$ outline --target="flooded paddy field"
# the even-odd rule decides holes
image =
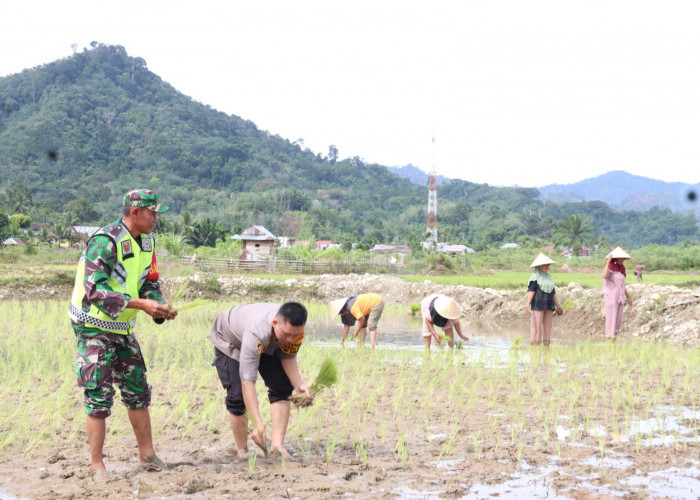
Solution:
[[[528,347],[526,328],[515,325],[491,329],[466,321],[464,331],[472,340],[452,352],[433,345],[429,356],[423,351],[419,320],[391,314],[381,321],[377,347],[374,351],[346,340],[346,349],[339,348],[341,325],[316,314],[308,324],[307,338],[298,357],[303,375],[311,381],[324,358],[333,357],[339,369],[340,382],[320,393],[312,407],[292,411],[286,442],[295,459],[286,462],[257,455],[239,463],[233,456],[234,445],[223,403],[224,394],[211,364],[212,350],[206,339],[212,316],[222,307],[220,303],[184,313],[166,329],[147,322],[140,323],[139,340],[144,351],[154,392],[151,410],[157,452],[171,470],[157,473],[138,469],[135,443],[123,406],[117,401],[108,423],[105,460],[113,478],[108,482],[94,482],[90,475],[80,392],[74,381],[72,332],[64,323],[64,302],[4,303],[5,332],[0,337],[0,398],[0,498],[179,498],[613,498],[696,498],[700,497],[700,350],[657,342],[621,340],[616,345],[556,336],[550,349]],[[58,326],[52,329],[43,328],[47,321]],[[259,383],[260,401],[267,401]]]
[[[512,321],[501,323],[461,320],[462,333],[470,338],[470,342],[461,342],[462,348],[511,348],[514,342],[524,345],[529,343],[529,316],[524,315],[522,321]],[[378,348],[424,348],[424,343],[421,332],[422,322],[419,314],[415,317],[408,314],[394,314],[383,315],[379,325],[377,339]],[[307,326],[307,334],[313,341],[326,343],[330,345],[339,344],[342,331],[342,325],[337,318],[322,317],[310,320]],[[569,343],[582,340],[579,334],[562,329],[554,329],[552,343]],[[348,336],[345,343],[346,347],[357,347],[357,342]],[[436,346],[433,338],[431,345],[434,350]],[[365,342],[369,346],[369,334]],[[455,340],[460,340],[455,332]],[[438,328],[438,334],[443,331]],[[350,332],[355,331],[352,326]]]

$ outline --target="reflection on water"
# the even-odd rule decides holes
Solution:
[[[462,320],[461,324],[463,334],[470,338],[470,342],[465,345],[501,348],[507,348],[511,346],[516,338],[520,338],[520,345],[529,344],[529,316],[523,315],[522,321],[508,325],[468,321]],[[396,315],[390,316],[384,316],[380,319],[377,337],[377,346],[424,347],[424,342],[422,336],[422,322],[420,317],[416,317]],[[310,341],[334,344],[339,343],[342,332],[343,326],[338,319],[329,319],[325,318],[307,322],[306,335]],[[563,342],[571,342],[578,337],[559,331],[554,326],[552,343]],[[354,345],[354,339],[347,337],[346,345]],[[369,346],[369,334],[365,340]],[[354,332],[354,327],[350,327],[350,333]],[[438,328],[437,332],[442,334],[442,329]],[[455,333],[455,340],[461,340]]]

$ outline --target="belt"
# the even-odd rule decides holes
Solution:
[[[109,330],[116,330],[130,332],[134,327],[136,322],[136,318],[134,318],[130,321],[120,321],[104,320],[93,316],[78,308],[72,303],[69,306],[69,313],[75,317],[75,319],[84,323],[88,323],[102,329]]]

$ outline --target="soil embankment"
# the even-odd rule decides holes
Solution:
[[[282,282],[270,279],[235,275],[218,275],[210,273],[197,273],[191,279],[190,293],[215,299],[238,301],[280,301],[289,300],[326,302],[337,298],[370,292],[379,293],[387,303],[404,304],[408,307],[430,293],[442,293],[453,297],[462,305],[465,319],[472,321],[503,323],[526,321],[524,309],[526,298],[526,290],[510,291],[477,288],[461,285],[437,285],[427,280],[420,282],[409,282],[397,276],[385,275],[324,275],[302,276]],[[652,340],[660,340],[695,346],[700,345],[700,291],[676,287],[632,283],[627,286],[635,306],[625,311],[622,338],[636,337]],[[597,289],[586,289],[571,281],[566,287],[557,287],[560,301],[565,307],[565,315],[555,318],[555,328],[565,330],[583,337],[603,337],[604,323],[602,292]],[[46,272],[34,268],[21,284],[6,283],[0,286],[0,299],[68,299],[72,288],[72,274],[45,276]],[[183,277],[164,281],[165,287]]]
[[[474,321],[488,321],[508,323],[515,321],[526,321],[524,308],[527,292],[487,289],[458,285],[437,285],[427,280],[420,282],[409,282],[399,277],[383,275],[340,275],[301,276],[284,282],[241,276],[223,276],[216,280],[222,297],[230,297],[240,300],[276,300],[329,301],[337,298],[370,292],[379,293],[387,303],[405,304],[407,308],[431,293],[442,293],[453,297],[462,305],[465,318]],[[625,311],[622,337],[638,337],[651,340],[661,340],[689,345],[700,345],[700,292],[676,287],[640,284],[628,285],[634,307]],[[556,327],[583,336],[604,336],[604,322],[602,291],[595,289],[585,289],[573,281],[568,286],[556,289],[561,303],[566,305],[564,315],[555,319]],[[193,280],[205,295],[207,278],[196,274]]]

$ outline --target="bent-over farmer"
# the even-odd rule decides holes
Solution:
[[[303,305],[295,302],[289,302],[284,304],[258,303],[240,305],[218,314],[209,333],[209,339],[215,347],[215,357],[212,364],[216,367],[221,383],[227,392],[225,403],[237,448],[237,456],[244,457],[247,451],[248,412],[253,421],[254,429],[251,436],[254,443],[266,451],[267,436],[260,412],[255,385],[259,372],[268,390],[272,425],[271,452],[279,454],[287,459],[293,458],[283,446],[290,413],[290,403],[288,399],[294,390],[306,394],[310,401],[312,397],[307,385],[303,381],[299,372],[296,355],[303,341],[307,312]]]
[[[87,242],[79,262],[69,312],[71,323],[77,338],[76,370],[78,385],[84,389],[83,405],[87,414],[87,436],[90,448],[91,464],[95,479],[107,478],[103,455],[106,427],[105,419],[110,415],[115,393],[114,384],[119,387],[136,438],[140,463],[150,469],[162,470],[168,467],[156,456],[152,441],[151,423],[148,407],[151,400],[151,386],[147,383],[145,362],[134,333],[138,310],[144,311],[159,323],[176,318],[177,312],[169,308],[160,290],[154,238],[151,234],[157,221],[158,214],[168,209],[159,203],[156,193],[152,190],[136,189],[126,193],[124,197],[122,218],[97,231]]]
[[[462,334],[459,319],[461,312],[461,308],[457,302],[452,298],[441,294],[432,294],[427,296],[421,301],[422,333],[426,349],[430,349],[431,338],[435,338],[436,342],[440,345],[442,340],[435,329],[436,326],[442,328],[448,340],[449,347],[452,348],[454,344],[454,329],[462,340],[468,341],[470,339]]]
[[[343,331],[340,343],[342,347],[351,327],[358,323],[352,335],[354,337],[359,336],[359,340],[364,346],[367,330],[370,332],[371,349],[375,347],[378,323],[383,311],[384,303],[380,295],[375,293],[368,293],[334,300],[330,304],[332,317],[340,314],[343,325]]]

